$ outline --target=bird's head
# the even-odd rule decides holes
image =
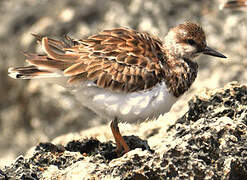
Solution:
[[[209,55],[221,58],[227,58],[224,55],[207,46],[206,37],[204,32],[202,28],[196,24],[190,22],[186,22],[186,23],[178,25],[170,30],[165,38],[165,42],[164,44],[166,48],[169,52],[169,54],[177,58],[189,59],[191,60],[198,56],[198,55],[203,54]]]

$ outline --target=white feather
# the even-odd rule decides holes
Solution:
[[[102,117],[111,120],[116,117],[121,120],[126,121],[131,123],[139,121],[143,121],[149,119],[156,118],[160,115],[165,113],[169,111],[173,104],[176,102],[177,98],[172,95],[168,92],[167,88],[164,82],[156,85],[156,86],[149,90],[142,91],[129,93],[113,92],[107,89],[98,88],[91,82],[85,82],[80,85],[75,87],[73,91],[76,97],[81,103],[94,111]]]

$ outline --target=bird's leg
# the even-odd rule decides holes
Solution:
[[[120,133],[118,125],[118,120],[116,117],[112,122],[111,120],[111,125],[110,123],[111,128],[116,144],[117,148],[116,151],[118,155],[119,156],[122,150],[122,148],[124,149],[124,153],[126,153],[130,151],[129,147],[125,141]]]

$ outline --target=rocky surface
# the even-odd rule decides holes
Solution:
[[[104,133],[95,133],[99,125],[106,122],[87,109],[82,107],[69,93],[57,86],[53,86],[34,81],[18,81],[11,79],[7,76],[7,69],[11,66],[24,65],[24,57],[20,54],[21,50],[34,52],[35,51],[41,52],[34,39],[30,33],[43,34],[58,38],[67,33],[74,38],[81,38],[104,29],[123,26],[145,31],[158,35],[162,40],[169,28],[185,21],[189,20],[200,23],[206,31],[209,45],[228,56],[228,61],[219,61],[214,58],[203,56],[199,58],[200,71],[197,79],[190,91],[177,102],[171,111],[159,120],[147,124],[151,129],[141,129],[135,125],[128,125],[124,133],[134,134],[144,139],[158,131],[162,127],[172,123],[188,109],[187,102],[191,96],[205,87],[212,89],[221,86],[233,80],[245,83],[247,79],[246,63],[247,51],[246,30],[247,26],[246,13],[232,10],[218,11],[219,1],[198,1],[194,0],[188,1],[176,0],[178,1],[158,0],[154,2],[147,0],[96,0],[84,1],[70,0],[48,1],[20,0],[16,1],[0,0],[0,59],[1,63],[0,70],[0,142],[0,168],[10,164],[18,155],[23,154],[33,145],[48,141],[60,135],[73,132],[72,136],[78,139],[85,136],[78,131],[91,127],[96,127],[88,136],[95,135],[102,143],[112,137],[107,126],[103,127]],[[154,140],[149,141],[151,147],[155,145]],[[166,131],[161,135],[157,136],[163,137]],[[140,133],[135,134],[133,130]]]
[[[193,97],[189,102],[189,110],[171,126],[167,129],[162,125],[158,130],[148,124],[142,124],[140,128],[148,128],[153,132],[148,135],[147,142],[134,136],[126,136],[129,145],[132,150],[118,159],[114,150],[115,146],[111,141],[101,142],[94,138],[88,139],[81,139],[75,140],[75,136],[66,137],[64,136],[57,138],[50,143],[41,143],[29,152],[29,156],[24,157],[20,155],[12,165],[4,168],[0,172],[0,178],[33,179],[121,179],[127,180],[134,179],[197,179],[247,179],[247,167],[246,169],[247,158],[247,86],[233,82],[220,89],[212,90],[206,90]],[[149,148],[148,142],[154,142]]]

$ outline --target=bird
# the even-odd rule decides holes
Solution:
[[[231,1],[226,1],[224,4],[220,5],[220,9],[225,9],[223,8],[227,9],[225,8],[229,9],[233,9],[246,8],[247,6],[247,0],[229,0]]]
[[[179,97],[187,91],[195,80],[198,72],[198,65],[195,59],[201,54],[213,56],[220,58],[227,58],[224,55],[211,48],[207,45],[205,32],[200,25],[192,22],[185,22],[170,29],[162,42],[158,37],[145,32],[142,32],[128,28],[122,27],[103,31],[85,38],[76,40],[66,35],[62,40],[57,40],[43,36],[33,34],[42,47],[44,53],[42,54],[23,52],[26,58],[28,65],[20,67],[11,67],[7,70],[9,76],[16,79],[37,79],[42,78],[54,83],[59,84],[66,88],[74,94],[77,100],[100,116],[111,121],[110,125],[112,133],[116,143],[116,151],[119,156],[130,151],[130,149],[119,130],[118,123],[122,121],[131,123],[154,119],[168,112]]]

